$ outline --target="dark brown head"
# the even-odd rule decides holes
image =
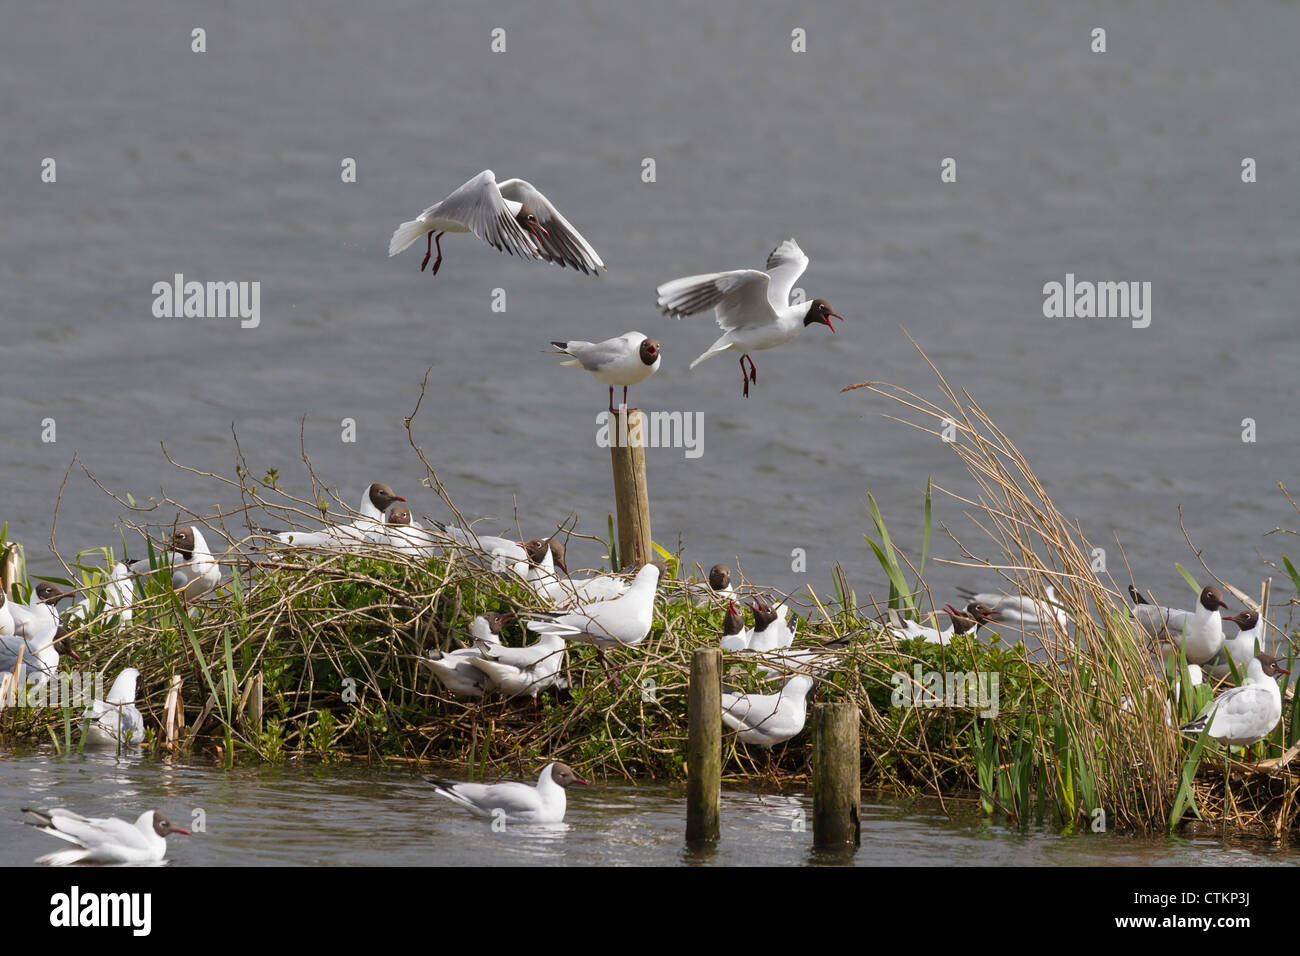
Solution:
[[[744,629],[744,619],[743,615],[736,606],[734,602],[729,602],[729,608],[724,618],[724,636],[732,636],[741,633]]]
[[[192,528],[186,527],[178,530],[170,537],[167,548],[180,554],[187,560],[191,560],[196,546],[196,537]]]
[[[510,613],[503,613],[490,611],[485,612],[481,615],[487,623],[491,632],[499,635],[503,625],[515,616]]]
[[[724,563],[717,563],[710,569],[708,578],[710,587],[715,591],[722,591],[728,588],[731,582],[731,573],[729,567]]]
[[[1265,676],[1274,678],[1280,675],[1290,675],[1291,672],[1287,669],[1280,666],[1280,659],[1269,653],[1261,651],[1254,656],[1260,663]]]
[[[774,609],[761,598],[756,598],[749,606],[754,615],[756,632],[762,632],[777,619],[777,615]]]
[[[821,323],[827,325],[832,332],[836,331],[830,321],[831,318],[842,319],[838,314],[834,313],[832,308],[826,300],[819,298],[811,301],[805,314],[804,327],[814,323]]]
[[[1223,601],[1221,595],[1215,588],[1207,586],[1202,590],[1199,600],[1200,605],[1207,610],[1214,611],[1229,607]]]
[[[529,561],[539,565],[546,560],[546,552],[550,551],[552,564],[558,564],[560,570],[564,571],[564,549],[555,538],[545,537],[534,537],[524,542],[524,550],[528,555]],[[555,549],[559,549],[558,554]]]
[[[82,659],[76,653],[72,646],[70,639],[69,633],[61,624],[56,628],[55,639],[53,646],[54,650],[61,655],[66,655],[71,656],[74,661],[79,661]]]
[[[588,782],[579,777],[568,765],[561,762],[555,762],[551,769],[551,778],[553,782],[564,788],[566,788],[573,784],[587,786]]]
[[[51,605],[55,605],[60,601],[74,596],[74,591],[65,591],[52,582],[43,581],[36,584],[35,594],[40,602]]]
[[[555,535],[546,540],[551,552],[553,564],[563,572],[567,574],[567,566],[565,562],[565,551],[563,546]]]
[[[661,346],[657,340],[651,338],[647,338],[642,341],[639,351],[641,361],[648,366],[652,366],[660,358]]]
[[[153,815],[153,828],[156,834],[160,837],[165,837],[170,834],[190,835],[190,831],[185,829],[174,826],[170,821],[158,812],[154,810]]]
[[[1243,631],[1251,631],[1256,627],[1259,621],[1259,616],[1257,612],[1249,610],[1242,610],[1235,615],[1230,617],[1225,615],[1224,620],[1234,623]]]
[[[515,217],[517,222],[524,230],[530,232],[537,240],[544,236],[549,237],[549,233],[540,223],[534,211],[526,204],[522,204]]]
[[[954,634],[966,634],[980,625],[986,625],[1000,617],[1000,612],[982,603],[972,601],[966,605],[964,609],[959,610],[949,605],[945,605],[944,609],[952,619]]]
[[[371,504],[381,513],[385,512],[395,502],[405,503],[406,499],[397,495],[385,484],[376,482],[369,486],[368,495]]]
[[[404,505],[399,505],[391,510],[387,517],[387,523],[395,525],[410,525],[411,521],[411,515],[408,507]]]

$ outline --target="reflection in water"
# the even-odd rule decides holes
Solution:
[[[948,800],[951,820],[934,800],[887,801],[876,795],[862,803],[862,848],[813,848],[810,794],[725,791],[721,797],[722,834],[716,845],[686,846],[684,789],[680,783],[597,784],[572,796],[563,824],[497,826],[436,798],[413,772],[347,765],[220,768],[207,761],[118,759],[110,755],[58,756],[51,750],[22,755],[0,754],[0,822],[0,865],[27,865],[49,850],[44,837],[18,820],[18,806],[63,806],[85,815],[131,817],[155,808],[196,832],[168,848],[171,865],[902,865],[1187,864],[1296,863],[1296,849],[1252,840],[1223,841],[1212,835],[1165,839],[1106,834],[1061,835],[1043,828],[1024,831],[983,820],[971,801]]]

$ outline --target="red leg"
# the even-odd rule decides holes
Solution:
[[[756,374],[756,367],[752,358],[746,354],[747,355],[742,356],[742,363],[745,358],[749,359],[750,367],[749,380],[756,384],[757,379]]]
[[[421,266],[421,271],[424,271],[432,255],[432,251],[433,231],[431,230],[427,235],[427,246],[426,255],[423,260]]]
[[[624,389],[623,400],[623,407],[627,407],[627,388],[625,385]]]
[[[437,248],[437,257],[434,262],[431,272],[432,275],[436,275],[438,271],[443,258],[440,248],[440,237],[444,233],[440,232],[434,237],[434,241]]]
[[[743,397],[748,397],[749,389],[749,377],[745,367],[745,357],[743,354],[739,360],[742,370]]]
[[[609,410],[611,414],[616,414],[613,404],[613,386],[609,386]]]

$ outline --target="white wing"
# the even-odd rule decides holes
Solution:
[[[672,280],[657,287],[658,304],[665,314],[678,318],[714,308],[718,326],[726,332],[747,325],[758,324],[772,317],[774,313],[768,297],[769,277],[767,273],[754,270],[737,270],[729,272],[697,275]]]
[[[443,200],[425,210],[419,218],[423,220],[446,219],[462,224],[481,239],[501,251],[524,258],[541,258],[533,241],[523,230],[508,210],[492,170],[485,170],[464,184]]]
[[[533,237],[533,242],[541,246],[545,257],[562,266],[568,265],[584,273],[598,275],[597,269],[605,269],[604,264],[594,249],[543,194],[528,182],[521,179],[509,179],[499,184],[500,193],[504,198],[528,205],[536,216],[540,225],[546,234]]]
[[[766,269],[770,277],[768,297],[773,308],[786,308],[789,304],[789,298],[795,283],[807,268],[810,261],[792,237],[774,249],[767,259]]]

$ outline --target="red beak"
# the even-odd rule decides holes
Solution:
[[[174,827],[171,830],[172,833],[175,833],[188,836],[191,835],[190,830]]]
[[[830,321],[831,317],[838,319],[843,322],[843,318],[837,314],[833,313],[829,313],[827,317],[826,323],[830,329],[834,334],[835,330]]]
[[[402,497],[397,497],[395,496],[393,500],[397,502],[399,502],[406,503],[406,499]]]

